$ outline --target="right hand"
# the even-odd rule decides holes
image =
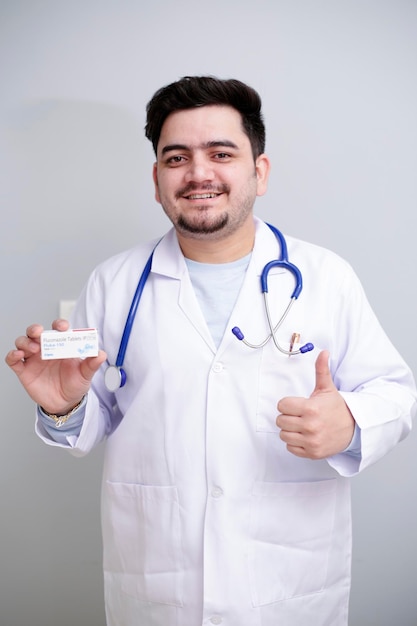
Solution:
[[[44,328],[38,324],[34,324],[28,327],[25,336],[18,337],[15,342],[16,348],[7,354],[5,360],[7,364],[15,373],[30,397],[46,411],[52,414],[66,414],[76,405],[89,390],[91,381],[95,373],[106,359],[106,353],[100,349],[98,356],[84,359],[41,360],[40,336]],[[60,331],[67,331],[70,325],[66,320],[58,319],[53,322],[52,329]]]

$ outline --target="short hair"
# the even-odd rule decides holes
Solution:
[[[156,155],[162,127],[167,117],[172,113],[183,110],[211,105],[222,105],[231,106],[241,114],[243,129],[250,141],[254,160],[265,151],[265,127],[261,110],[262,103],[259,94],[251,87],[236,79],[221,79],[211,76],[186,76],[176,81],[159,89],[148,103],[146,109],[147,116],[146,118],[145,135],[151,141]]]

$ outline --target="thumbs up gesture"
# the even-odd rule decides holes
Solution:
[[[343,398],[335,386],[332,379],[328,364],[329,353],[323,350],[318,356],[315,364],[316,380],[315,388],[309,398],[295,397],[284,397],[277,404],[279,414],[275,422],[281,430],[280,437],[286,444],[289,451],[299,457],[314,459],[323,459],[341,452],[349,446],[353,436],[355,424],[353,417]]]

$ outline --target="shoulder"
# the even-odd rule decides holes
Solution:
[[[171,230],[161,237],[140,243],[134,246],[108,258],[95,267],[92,273],[92,279],[103,279],[107,282],[118,277],[120,274],[128,276],[131,272],[136,277],[140,274],[152,254],[157,246],[170,249],[175,239]]]
[[[345,294],[354,289],[362,289],[359,279],[350,263],[334,251],[314,243],[306,241],[285,233],[284,236],[289,263],[296,266],[301,272],[305,291],[311,293],[322,293]],[[270,242],[273,234],[265,223],[259,226],[263,242],[268,242],[269,254],[275,254],[276,246],[271,247]]]
[[[141,264],[145,264],[147,259],[156,245],[157,240],[137,244],[137,245],[133,247],[116,254],[110,257],[97,265],[93,272],[94,274],[104,276],[110,277],[115,275],[121,271],[133,267],[138,268]]]
[[[290,235],[286,235],[286,239],[288,247],[289,254],[296,257],[303,258],[315,264],[325,262],[329,263],[340,268],[351,268],[350,263],[334,251],[314,243],[299,239]]]
[[[353,301],[354,295],[358,298],[363,298],[364,290],[360,279],[351,265],[347,260],[335,252],[327,248],[289,236],[287,238],[289,261],[297,266],[302,273],[305,292],[313,295],[326,294],[326,298],[341,298],[345,301]]]
[[[304,265],[306,270],[310,268],[315,270],[320,267],[323,268],[323,265],[331,267],[336,271],[347,272],[354,272],[349,262],[334,251],[314,243],[303,240],[286,233],[282,233],[286,244],[288,255],[288,260],[295,264],[300,264]],[[262,245],[266,242],[275,239],[274,235],[268,224],[256,218],[257,232],[260,236]]]

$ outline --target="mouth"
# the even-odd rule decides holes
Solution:
[[[196,193],[183,196],[188,200],[204,200],[216,198],[220,195],[222,194],[218,193],[212,193],[207,192],[205,193]]]

